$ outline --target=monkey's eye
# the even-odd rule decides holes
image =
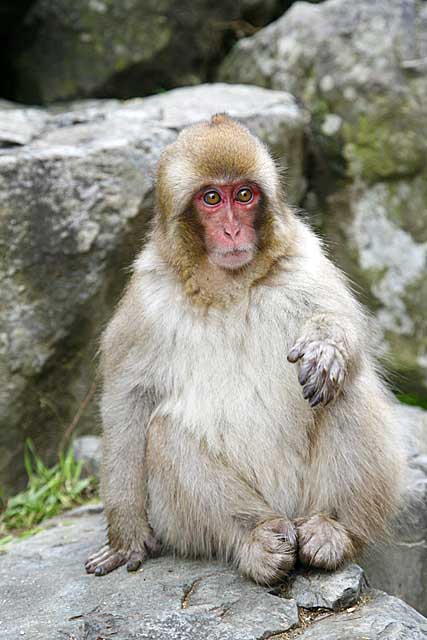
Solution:
[[[246,187],[239,190],[236,196],[236,198],[239,202],[246,203],[250,202],[251,201],[253,197],[253,193],[252,192],[249,188]]]
[[[221,201],[221,197],[219,193],[215,190],[211,190],[211,191],[206,192],[203,197],[204,202],[208,205],[216,205]]]

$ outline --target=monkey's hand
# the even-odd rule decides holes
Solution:
[[[312,408],[320,404],[325,406],[339,395],[343,385],[347,371],[345,354],[332,340],[318,339],[307,337],[301,337],[288,353],[287,360],[292,363],[299,361],[299,368],[298,379],[303,388],[303,396],[309,403]]]
[[[106,544],[94,554],[89,557],[85,564],[86,573],[92,573],[96,576],[102,576],[125,564],[128,572],[137,571],[147,556],[153,556],[158,554],[160,549],[157,541],[152,536],[144,541],[144,549],[127,551],[123,549],[114,549],[110,544]]]

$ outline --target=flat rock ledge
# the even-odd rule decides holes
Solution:
[[[427,637],[427,619],[399,599],[369,588],[360,567],[352,565],[334,573],[307,571],[297,573],[279,588],[271,590],[255,585],[221,564],[178,559],[167,556],[148,561],[140,571],[129,575],[124,567],[102,578],[86,575],[82,566],[86,556],[104,541],[105,525],[99,506],[78,509],[50,523],[37,535],[12,544],[0,560],[0,637],[4,640],[15,640],[26,637],[32,640],[108,640],[155,639],[191,640],[258,640],[270,638],[297,638],[307,640],[417,640]]]

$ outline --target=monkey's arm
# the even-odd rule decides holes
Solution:
[[[130,327],[125,314],[119,309],[103,336],[101,351],[101,369],[103,376],[103,391],[101,405],[103,428],[103,453],[101,491],[108,528],[108,543],[86,561],[86,572],[103,575],[126,563],[129,571],[136,570],[149,552],[155,553],[156,543],[147,520],[147,495],[144,463],[147,427],[155,405],[155,396],[139,382],[141,375],[139,369],[140,363],[135,345],[135,328]]]
[[[136,389],[130,391],[124,388],[120,377],[113,377],[104,388],[102,403],[103,425],[103,456],[101,489],[108,529],[108,543],[89,559],[86,564],[86,572],[103,575],[126,563],[129,571],[137,570],[147,554],[156,552],[156,542],[147,520],[146,509],[147,496],[144,464],[146,428],[154,406],[153,399],[149,393]]]
[[[369,342],[370,332],[366,315],[350,291],[344,277],[321,252],[318,241],[312,235],[309,250],[310,260],[302,260],[302,264],[310,265],[310,270],[300,276],[305,285],[300,292],[304,299],[304,304],[300,303],[302,324],[297,339],[288,353],[288,361],[299,365],[298,379],[303,388],[303,394],[312,407],[319,404],[326,405],[338,396],[347,380],[356,372],[360,363],[361,355],[365,356],[370,347]]]

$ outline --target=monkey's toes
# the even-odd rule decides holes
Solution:
[[[295,565],[297,554],[296,548],[297,542],[297,534],[294,525],[289,521],[283,518],[274,518],[258,525],[251,533],[249,542],[242,550],[239,566],[242,572],[260,584],[273,585],[288,574]]]
[[[147,553],[149,557],[155,557],[159,556],[162,550],[162,544],[151,534],[147,534],[144,539],[144,546]]]
[[[103,576],[126,563],[128,559],[129,555],[122,551],[112,549],[109,545],[105,545],[96,553],[89,557],[85,564],[85,569],[87,573],[97,576]]]
[[[278,547],[286,547],[290,550],[294,550],[297,540],[297,532],[295,527],[292,522],[283,518],[276,518],[266,521],[257,526],[255,530],[257,539],[262,540],[263,544],[270,548],[272,551],[276,551]]]
[[[330,570],[335,569],[353,556],[354,552],[354,548],[349,535],[344,526],[328,517],[321,515],[317,515],[301,522],[297,526],[299,549],[299,558],[302,563],[309,566]]]
[[[140,567],[144,559],[144,554],[140,552],[136,551],[133,551],[129,556],[126,566],[128,572],[132,572],[137,571]]]

